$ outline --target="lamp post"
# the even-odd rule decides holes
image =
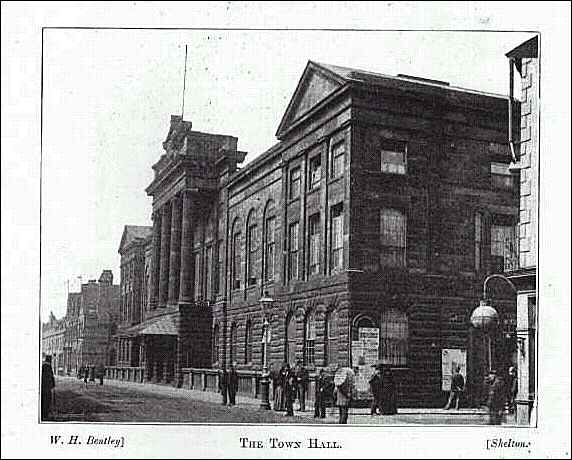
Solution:
[[[263,332],[262,336],[263,352],[263,365],[260,383],[261,387],[261,400],[260,409],[269,410],[271,409],[269,398],[269,386],[270,384],[268,364],[268,346],[270,331],[269,327],[270,325],[267,316],[267,309],[271,307],[274,302],[273,298],[269,297],[266,291],[264,295],[259,301],[261,306],[261,312],[263,319]]]

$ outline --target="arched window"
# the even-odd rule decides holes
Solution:
[[[238,219],[236,219],[233,225],[232,230],[231,258],[231,285],[232,289],[239,289],[241,284],[241,240],[240,223]]]
[[[245,346],[244,363],[247,364],[252,362],[252,351],[253,347],[252,328],[252,322],[249,318],[246,323],[245,338]]]
[[[397,366],[402,366],[406,365],[407,352],[408,346],[408,320],[405,312],[395,309],[382,310],[380,326],[380,358],[385,362]]]
[[[212,362],[216,364],[219,360],[220,353],[219,346],[220,345],[219,338],[220,329],[218,324],[216,324],[213,329],[213,337],[212,358]]]
[[[236,323],[232,323],[230,330],[230,362],[232,365],[236,361],[237,339],[237,327]]]
[[[263,231],[264,232],[263,237],[263,276],[265,282],[271,282],[274,278],[275,240],[275,225],[274,204],[271,199],[267,204],[264,214]]]
[[[356,341],[359,340],[359,329],[366,328],[373,328],[377,327],[374,322],[370,317],[366,316],[361,316],[356,320],[355,320],[353,325],[352,332],[352,341]]]
[[[326,366],[336,364],[338,360],[337,352],[338,342],[338,316],[337,311],[330,311],[326,318],[325,331],[325,354],[324,365]]]
[[[287,318],[286,325],[286,333],[285,356],[285,361],[293,366],[296,360],[296,322],[294,314],[290,314]]]
[[[257,228],[255,211],[253,209],[249,214],[247,219],[246,236],[246,281],[248,286],[257,284],[257,273],[255,265],[256,258],[256,253],[258,248],[257,235]]]
[[[312,311],[307,315],[305,323],[304,346],[304,361],[305,365],[315,365],[315,342],[316,336],[315,317],[315,313]]]

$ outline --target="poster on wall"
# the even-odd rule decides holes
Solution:
[[[369,380],[373,374],[374,370],[372,366],[377,363],[379,354],[379,345],[380,341],[378,328],[358,328],[358,340],[352,341],[352,366],[356,374],[355,385],[358,399],[368,398],[369,393]]]
[[[466,350],[462,349],[442,349],[442,391],[450,391],[451,387],[452,376],[455,368],[458,366],[460,367],[460,372],[466,380],[467,375],[466,372]]]

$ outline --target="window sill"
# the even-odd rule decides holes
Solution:
[[[328,183],[328,185],[330,185],[342,180],[344,177],[344,175],[343,174],[337,175],[339,176],[329,178]]]
[[[298,196],[294,198],[288,198],[287,205],[290,205],[298,201],[300,201],[300,196]]]

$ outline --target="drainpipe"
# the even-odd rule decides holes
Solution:
[[[508,112],[508,138],[510,150],[513,162],[517,164],[518,160],[516,154],[514,145],[513,132],[513,113],[514,91],[514,58],[509,58],[509,89]]]

